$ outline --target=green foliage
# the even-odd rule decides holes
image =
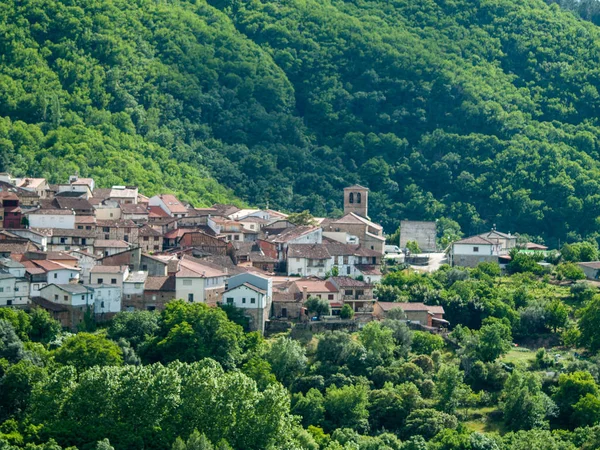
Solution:
[[[54,340],[58,336],[61,331],[61,326],[59,322],[52,318],[48,312],[41,308],[33,308],[30,313],[30,318],[31,328],[29,332],[29,336],[32,341],[44,343],[46,344]]]
[[[406,243],[406,247],[411,254],[417,254],[421,253],[421,250],[418,243],[415,241],[409,241]]]
[[[286,220],[295,225],[300,226],[311,226],[316,224],[314,218],[308,209],[303,211],[296,213],[289,214]]]
[[[354,311],[350,305],[346,304],[345,303],[340,312],[340,315],[341,319],[345,320],[349,320],[353,318],[354,316]]]
[[[304,304],[304,305],[309,313],[314,314],[319,318],[323,315],[329,315],[331,311],[329,303],[327,300],[316,297],[310,297]]]
[[[138,348],[141,344],[150,339],[159,331],[159,320],[160,316],[158,313],[149,311],[135,311],[133,312],[122,312],[116,315],[111,322],[108,328],[108,337],[113,340],[117,341],[122,338],[126,340],[134,348]]]
[[[563,260],[569,262],[585,262],[598,260],[599,255],[598,250],[598,244],[594,242],[585,241],[572,244],[566,244],[561,248],[560,252]]]
[[[339,388],[332,386],[327,388],[324,402],[325,410],[325,430],[331,430],[338,428],[350,428],[363,432],[368,430],[368,392],[366,387],[361,385],[352,385]]]
[[[579,342],[585,347],[594,352],[600,351],[600,334],[598,330],[600,326],[600,295],[595,295],[591,300],[587,302],[583,308],[579,312],[580,318],[578,323],[578,327],[581,332]]]
[[[426,408],[413,411],[408,417],[406,423],[407,426],[406,433],[410,435],[414,434],[422,436],[426,439],[429,439],[445,429],[452,429],[457,427],[457,420],[455,416],[432,409]]]
[[[501,397],[502,401],[501,406],[503,412],[505,424],[512,430],[528,430],[534,428],[542,428],[547,426],[547,418],[554,416],[556,407],[553,403],[542,390],[541,382],[537,374],[529,373],[523,373],[519,371],[514,371],[510,376],[506,382]]]
[[[305,350],[299,342],[286,337],[282,337],[273,342],[266,355],[266,359],[270,364],[275,375],[279,381],[288,387],[305,370],[307,359],[305,355]]]
[[[511,329],[509,325],[497,320],[493,320],[483,325],[477,334],[478,339],[476,352],[479,359],[485,362],[490,362],[505,354],[510,350],[512,343]]]
[[[416,331],[413,333],[411,350],[417,354],[423,354],[430,355],[437,350],[441,350],[444,346],[444,341],[440,336],[426,332]]]
[[[563,263],[559,264],[556,268],[557,279],[561,280],[564,279],[572,281],[582,280],[586,278],[585,274],[581,268],[575,264],[570,262],[568,263]]]
[[[198,361],[209,357],[214,359],[227,368],[233,368],[240,360],[242,356],[243,334],[242,327],[228,320],[226,313],[221,308],[212,308],[204,304],[187,302],[179,300],[168,303],[161,313],[159,321],[159,327],[154,338],[148,341],[140,353],[148,361],[156,361],[169,362],[177,360],[187,362]]]
[[[582,399],[589,395],[597,399],[600,394],[600,391],[595,381],[589,372],[575,372],[568,374],[561,374],[558,380],[558,384],[552,398],[559,408],[559,419],[565,424],[572,427],[579,426],[582,412],[589,408],[593,414],[594,406],[594,401],[588,398],[581,403]],[[589,418],[593,422],[599,416],[593,416]],[[577,415],[575,412],[575,405],[578,404]]]
[[[81,332],[66,339],[58,349],[54,351],[54,356],[57,362],[64,365],[73,365],[79,372],[94,366],[117,366],[122,364],[123,360],[122,352],[117,344],[101,335]]]

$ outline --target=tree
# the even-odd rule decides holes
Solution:
[[[444,345],[444,341],[440,336],[426,332],[418,331],[413,332],[412,343],[411,348],[414,353],[419,354],[424,354],[431,355],[434,351],[443,349]]]
[[[307,359],[305,355],[305,351],[301,344],[287,337],[282,337],[273,342],[265,357],[270,364],[275,375],[280,382],[289,387],[295,379],[302,374],[306,367]]]
[[[23,343],[19,338],[12,323],[4,319],[0,319],[0,359],[4,358],[11,363],[15,363],[26,357],[26,353]]]
[[[272,372],[271,365],[266,361],[258,356],[254,356],[243,365],[241,370],[244,373],[255,381],[259,390],[264,390],[270,385],[275,383],[277,380],[275,376]]]
[[[323,315],[330,315],[330,306],[328,301],[320,298],[314,297],[310,297],[305,303],[304,305],[307,309],[309,313],[315,313],[319,319]]]
[[[572,281],[582,280],[586,278],[585,274],[581,268],[573,263],[569,262],[567,263],[560,263],[556,268],[557,279],[564,279]]]
[[[549,327],[555,332],[560,328],[564,328],[567,324],[569,316],[569,310],[568,306],[563,303],[560,299],[554,299],[546,304],[545,308],[547,315],[547,322]]]
[[[123,363],[122,351],[116,343],[102,336],[83,332],[77,334],[66,339],[58,349],[54,351],[54,356],[56,361],[64,365],[72,365],[81,371],[94,366],[117,366]]]
[[[600,295],[595,295],[579,312],[580,319],[579,320],[578,325],[580,332],[580,343],[594,353],[600,350],[600,334],[598,330],[600,326]]]
[[[289,214],[286,220],[295,225],[300,226],[313,226],[315,223],[314,217],[311,214],[309,210],[305,210],[301,212]]]
[[[122,312],[116,315],[111,322],[108,331],[108,337],[116,341],[122,338],[126,339],[134,349],[137,349],[141,344],[155,336],[159,329],[159,320],[160,316],[158,313],[149,311],[135,311],[131,312]]]
[[[509,325],[498,320],[495,320],[486,322],[477,333],[477,348],[476,352],[478,358],[485,362],[490,362],[507,353],[510,349],[512,345],[512,340],[511,329]]]
[[[574,415],[574,407],[579,401],[588,395],[598,398],[600,391],[594,379],[590,373],[578,371],[568,374],[560,374],[558,384],[552,398],[559,408],[560,413],[559,418],[564,423],[571,426],[577,426],[580,424],[575,420],[580,418],[581,412],[586,408],[591,407],[593,410],[593,402],[588,399],[579,405],[579,409],[578,416]]]
[[[417,254],[421,253],[421,250],[419,246],[418,242],[414,241],[409,241],[406,243],[406,247],[411,254]]]
[[[226,313],[219,308],[212,308],[202,303],[191,303],[180,300],[169,302],[161,313],[159,321],[159,328],[155,336],[140,351],[140,356],[147,361],[158,361],[169,362],[177,360],[188,362],[198,361],[207,358],[213,358],[225,367],[233,369],[242,357],[242,345],[244,341],[244,336],[242,327],[228,320]]]
[[[469,388],[464,382],[464,375],[456,365],[443,365],[440,369],[437,375],[436,387],[438,395],[439,407],[444,411],[448,413],[455,413],[457,409],[464,405],[470,392]]]
[[[340,312],[340,315],[341,319],[346,320],[351,320],[354,316],[354,311],[350,305],[346,304],[345,303]]]
[[[324,397],[318,389],[311,388],[305,395],[301,393],[295,394],[292,397],[292,408],[291,412],[302,417],[302,425],[306,428],[309,426],[320,426],[323,424],[325,411],[324,401]]]
[[[392,330],[378,322],[372,321],[367,324],[359,333],[359,339],[369,354],[380,362],[385,362],[390,360],[393,356],[395,347],[395,343]]]
[[[0,421],[4,421],[10,417],[20,417],[29,405],[32,390],[36,384],[44,382],[47,376],[47,371],[43,368],[38,366],[27,360],[22,360],[17,363],[12,365],[7,368],[4,374],[0,379]]]
[[[515,370],[507,380],[501,395],[501,401],[500,406],[503,412],[505,424],[512,430],[528,430],[534,428],[542,428],[547,426],[547,418],[556,414],[556,407],[552,401],[542,391],[541,382],[537,374],[531,373],[525,373]]]
[[[414,435],[420,435],[426,439],[430,439],[444,429],[453,429],[457,427],[457,419],[452,415],[432,409],[426,408],[414,411],[407,417],[406,424],[405,433],[407,436]]]
[[[325,429],[330,431],[339,428],[351,428],[360,432],[364,432],[368,430],[368,391],[366,387],[361,385],[351,385],[339,388],[332,386],[327,388],[324,402],[325,410]]]
[[[62,328],[59,322],[52,318],[48,312],[41,308],[33,308],[30,313],[31,322],[31,328],[29,334],[32,341],[46,343],[53,341],[59,334]]]

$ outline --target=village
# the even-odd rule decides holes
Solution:
[[[107,321],[121,311],[162,310],[169,301],[177,299],[214,306],[227,305],[240,309],[247,318],[249,329],[263,332],[317,319],[334,323],[343,319],[357,324],[384,318],[391,310],[400,308],[406,321],[431,332],[447,328],[443,307],[418,303],[377,302],[376,291],[385,263],[409,262],[433,271],[442,263],[473,268],[482,262],[508,263],[509,251],[517,245],[517,237],[494,230],[457,241],[444,251],[437,248],[435,222],[403,221],[399,246],[387,246],[382,227],[368,219],[369,189],[356,185],[344,189],[344,215],[340,218],[312,218],[306,223],[293,223],[287,214],[269,209],[241,209],[232,205],[216,204],[209,208],[194,208],[169,193],[147,197],[132,186],[96,187],[93,179],[73,176],[64,184],[52,185],[42,178],[17,178],[3,172],[0,176],[0,305],[26,309],[37,306],[46,310],[65,327],[74,330],[91,314],[97,322]],[[307,305],[312,298],[328,302],[325,314],[314,317]],[[407,256],[401,249],[409,242],[415,242],[425,254]],[[525,250],[545,251],[546,247],[529,242]]]

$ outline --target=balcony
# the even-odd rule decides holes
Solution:
[[[343,295],[341,300],[348,301],[374,301],[373,295]]]

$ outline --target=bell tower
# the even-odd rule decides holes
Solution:
[[[344,214],[354,213],[361,216],[361,217],[368,218],[368,195],[369,189],[359,185],[355,185],[344,188]]]

